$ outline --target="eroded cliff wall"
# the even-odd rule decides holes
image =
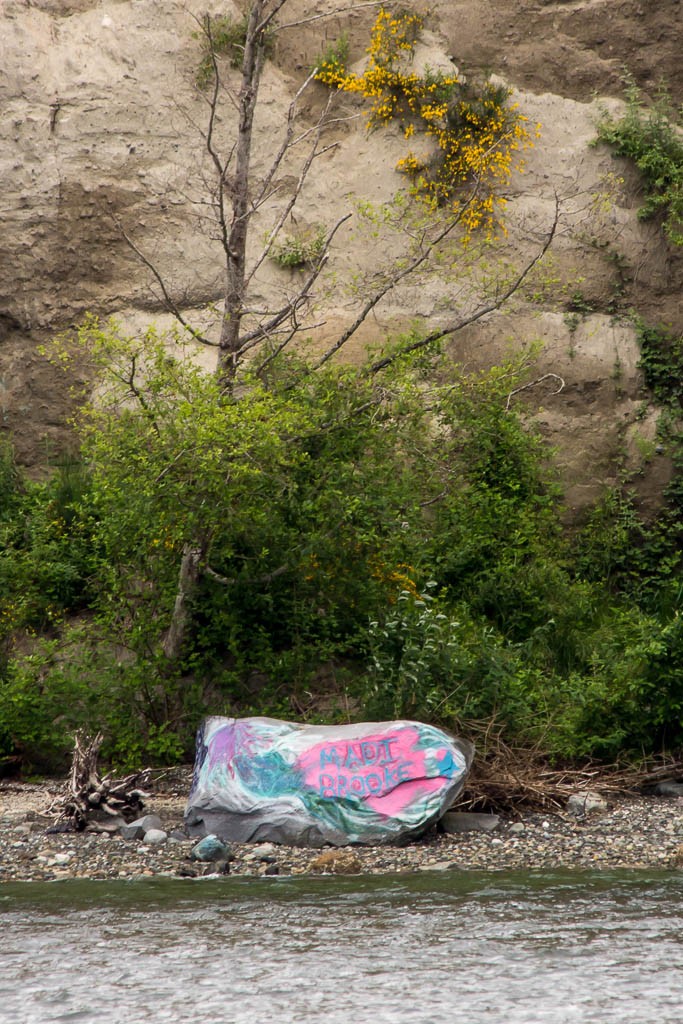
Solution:
[[[206,99],[194,82],[201,52],[196,23],[206,11],[240,14],[236,5],[195,0],[6,0],[0,10],[0,177],[0,412],[2,429],[13,433],[20,461],[39,468],[67,442],[68,384],[39,354],[39,345],[89,312],[116,316],[133,328],[153,318],[166,323],[158,288],[124,236],[152,259],[181,307],[201,319],[205,308],[220,300],[223,287],[220,253],[206,219],[207,158],[202,138],[207,112]],[[529,390],[523,398],[558,451],[570,509],[590,503],[626,467],[639,468],[644,496],[653,501],[669,473],[665,458],[643,461],[643,440],[653,437],[657,411],[643,411],[634,330],[613,312],[635,306],[645,317],[683,327],[680,299],[683,259],[664,242],[658,225],[637,221],[637,178],[603,147],[591,147],[600,103],[617,108],[625,67],[647,93],[664,77],[679,103],[683,94],[680,3],[526,0],[440,1],[432,8],[422,61],[433,64],[451,58],[465,74],[492,70],[512,86],[525,114],[542,125],[540,137],[510,188],[504,254],[522,259],[543,243],[559,195],[562,223],[543,273],[506,310],[455,336],[452,357],[470,366],[490,364],[512,350],[540,346],[535,372],[561,375],[566,385],[557,395],[551,385]],[[359,200],[384,203],[404,184],[394,167],[404,148],[399,131],[390,128],[367,135],[360,106],[346,99],[329,139],[337,145],[314,165],[297,212],[300,225],[332,224]],[[309,22],[281,33],[265,73],[258,111],[255,168],[269,160],[293,94],[325,44],[347,30],[353,59],[361,60],[375,12],[365,8]],[[458,278],[439,271],[388,297],[359,336],[355,349],[400,326],[444,322],[466,301]],[[352,304],[350,282],[375,268],[392,241],[359,237],[352,221],[336,239],[332,288],[321,292],[316,344],[343,322]],[[256,295],[267,300],[292,288],[291,272],[267,262],[257,280]],[[290,0],[291,21],[335,8],[329,0]],[[319,109],[324,93],[319,85],[303,103],[303,114]],[[294,162],[280,175],[280,196],[295,186]],[[584,305],[578,318],[567,315],[576,294]],[[227,116],[218,129],[228,142],[234,129]]]

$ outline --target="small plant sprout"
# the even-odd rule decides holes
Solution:
[[[313,234],[303,234],[286,236],[283,240],[272,248],[271,257],[280,267],[292,269],[301,269],[316,265],[324,254],[325,248],[326,234],[324,228],[318,227]]]

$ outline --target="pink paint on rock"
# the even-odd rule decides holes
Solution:
[[[363,800],[367,806],[380,813],[395,816],[418,799],[442,788],[447,781],[439,776],[428,779],[425,752],[415,746],[420,738],[418,730],[410,725],[392,732],[380,733],[353,740],[316,744],[298,757],[295,767],[304,773],[305,783],[324,799],[346,799]]]
[[[424,778],[424,777],[400,784],[401,786],[378,797],[371,797],[366,800],[366,804],[376,812],[397,818],[405,808],[414,804],[418,801],[423,800],[431,794],[442,790],[448,781],[441,777],[433,778]]]

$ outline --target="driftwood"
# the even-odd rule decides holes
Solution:
[[[683,761],[672,758],[649,759],[634,765],[615,764],[611,765],[588,761],[581,765],[562,766],[552,763],[541,748],[512,747],[505,743],[499,734],[492,733],[490,724],[482,727],[481,734],[473,736],[477,749],[477,754],[457,804],[458,809],[482,810],[515,815],[522,812],[565,810],[569,796],[576,792],[594,790],[606,797],[647,793],[657,782],[679,778],[683,773]]]
[[[87,826],[95,830],[108,831],[119,824],[132,821],[139,816],[144,807],[143,800],[150,796],[141,787],[149,784],[150,778],[149,770],[134,773],[118,780],[110,773],[102,777],[98,773],[97,762],[103,739],[101,733],[90,739],[81,732],[77,732],[74,738],[74,748],[69,779],[66,785],[66,792],[53,803],[49,811],[57,814],[55,827],[66,826],[82,832]]]

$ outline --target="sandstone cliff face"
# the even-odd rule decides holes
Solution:
[[[68,386],[38,353],[39,344],[89,311],[115,315],[131,327],[166,318],[152,278],[123,239],[124,230],[156,263],[180,305],[205,322],[203,309],[222,297],[221,259],[204,216],[206,157],[199,129],[206,121],[206,101],[194,85],[200,50],[194,19],[209,10],[239,13],[235,5],[195,0],[6,0],[0,11],[0,172],[2,179],[0,257],[0,425],[14,434],[20,460],[38,467],[67,443]],[[559,395],[549,383],[525,392],[524,400],[559,453],[570,508],[581,508],[617,477],[621,464],[637,469],[657,416],[642,414],[637,349],[632,328],[609,315],[616,302],[683,329],[679,300],[683,260],[666,246],[656,225],[638,222],[634,175],[603,148],[591,148],[599,102],[617,104],[623,67],[629,68],[646,91],[665,76],[679,102],[683,95],[680,50],[681,4],[550,0],[440,0],[433,9],[423,60],[433,65],[450,55],[463,71],[493,70],[514,87],[524,112],[543,125],[541,137],[510,191],[506,256],[519,259],[541,245],[559,194],[563,219],[549,262],[509,309],[455,337],[452,357],[470,366],[490,364],[509,351],[540,344],[534,376],[554,372],[566,381]],[[358,107],[346,101],[342,111],[347,119],[332,130],[336,148],[316,162],[298,209],[298,226],[330,225],[360,200],[387,201],[404,182],[393,168],[404,144],[392,129],[367,135]],[[256,168],[266,166],[292,96],[324,44],[347,29],[354,56],[361,59],[374,12],[364,9],[283,32],[264,77],[258,116]],[[438,272],[389,297],[355,344],[362,345],[399,326],[446,320],[467,301],[457,276]],[[337,238],[329,290],[321,290],[314,343],[320,343],[349,314],[351,275],[369,273],[393,246],[391,237],[360,238],[353,220]],[[292,288],[292,273],[269,263],[258,277],[257,295],[265,300]],[[664,457],[641,467],[644,492],[655,496],[668,472]],[[291,20],[336,6],[329,0],[290,0]],[[567,299],[577,293],[585,307],[579,316],[567,316]],[[281,173],[281,195],[293,187],[295,163]],[[311,114],[322,101],[321,86],[304,103]],[[233,128],[227,116],[220,131],[228,141]],[[610,182],[610,203],[595,204]],[[253,241],[268,221],[266,209]]]

